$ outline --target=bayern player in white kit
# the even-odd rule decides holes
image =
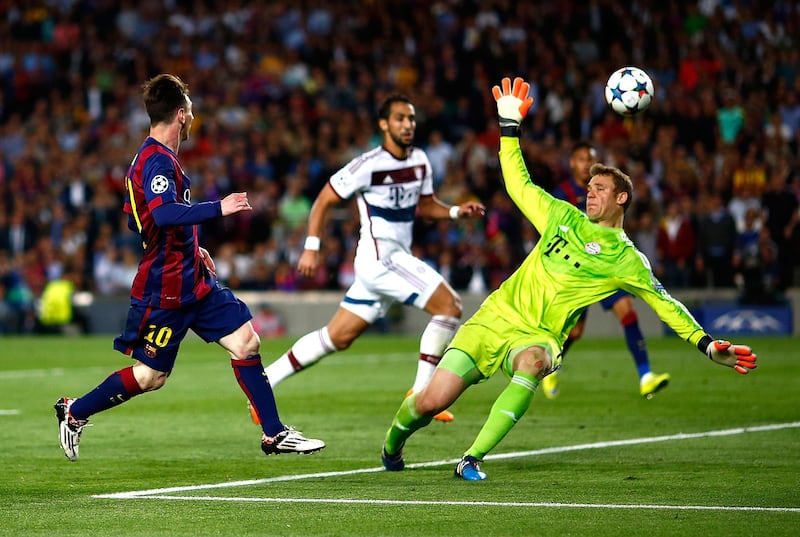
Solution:
[[[320,239],[328,209],[345,199],[356,198],[360,217],[360,235],[355,258],[355,279],[327,326],[305,335],[295,342],[289,350],[264,370],[273,387],[288,377],[308,367],[328,355],[347,348],[395,302],[414,306],[427,312],[433,317],[421,335],[418,367],[415,382],[409,391],[418,392],[427,385],[446,347],[455,333],[462,314],[461,299],[439,273],[424,262],[411,254],[412,231],[415,214],[428,219],[468,218],[483,217],[486,208],[478,202],[467,202],[459,206],[447,206],[434,195],[431,164],[423,150],[412,145],[416,124],[414,105],[407,97],[395,94],[385,99],[378,112],[378,124],[383,134],[383,144],[358,156],[333,175],[314,201],[308,220],[308,232],[304,250],[298,262],[298,271],[305,276],[312,276],[319,265]],[[436,417],[442,421],[452,421],[453,415],[446,411]]]

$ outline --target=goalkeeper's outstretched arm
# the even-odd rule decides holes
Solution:
[[[502,87],[494,86],[492,90],[497,106],[501,133],[499,159],[506,189],[511,199],[524,215],[537,229],[542,230],[546,225],[554,197],[532,182],[523,157],[519,140],[520,124],[533,102],[532,97],[528,96],[529,84],[517,77],[512,85],[509,78],[503,78]]]

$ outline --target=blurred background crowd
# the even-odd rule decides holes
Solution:
[[[488,206],[484,222],[416,222],[415,252],[438,268],[455,288],[485,294],[510,274],[539,238],[504,193],[498,171],[499,132],[490,88],[504,76],[521,76],[533,82],[535,106],[524,128],[523,147],[534,179],[548,190],[567,177],[570,147],[581,138],[593,141],[601,161],[621,167],[635,180],[635,201],[626,219],[628,234],[651,261],[655,272],[667,288],[739,288],[742,302],[776,302],[797,280],[800,229],[798,225],[800,117],[800,3],[782,0],[706,0],[671,2],[656,0],[527,0],[189,1],[34,0],[24,3],[0,1],[0,332],[23,332],[35,329],[35,306],[49,282],[62,281],[99,295],[128,294],[142,248],[121,210],[124,174],[150,126],[139,95],[142,82],[161,71],[177,74],[189,83],[196,118],[190,140],[181,145],[179,158],[191,179],[193,202],[218,199],[231,191],[247,191],[254,211],[202,225],[202,244],[213,254],[221,281],[237,290],[345,289],[352,280],[358,215],[351,204],[343,204],[328,224],[322,243],[323,266],[314,279],[300,279],[295,270],[312,201],[331,173],[357,155],[379,143],[375,111],[384,96],[399,90],[413,99],[417,114],[416,142],[431,157],[438,196],[448,204],[477,198]],[[627,120],[609,111],[603,96],[608,74],[624,64],[642,66],[654,79],[657,97],[647,113]]]

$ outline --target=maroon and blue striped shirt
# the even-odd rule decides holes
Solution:
[[[129,226],[140,233],[144,250],[131,290],[131,302],[157,308],[175,309],[197,301],[206,296],[216,284],[216,278],[205,267],[199,255],[198,224],[221,215],[220,201],[191,204],[190,179],[184,172],[175,153],[152,137],[148,137],[132,161],[126,177],[126,195],[124,210],[129,216]]]

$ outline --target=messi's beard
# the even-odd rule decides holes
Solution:
[[[188,122],[184,122],[181,126],[180,133],[180,141],[182,142],[188,140],[189,136],[190,124],[189,126]]]

